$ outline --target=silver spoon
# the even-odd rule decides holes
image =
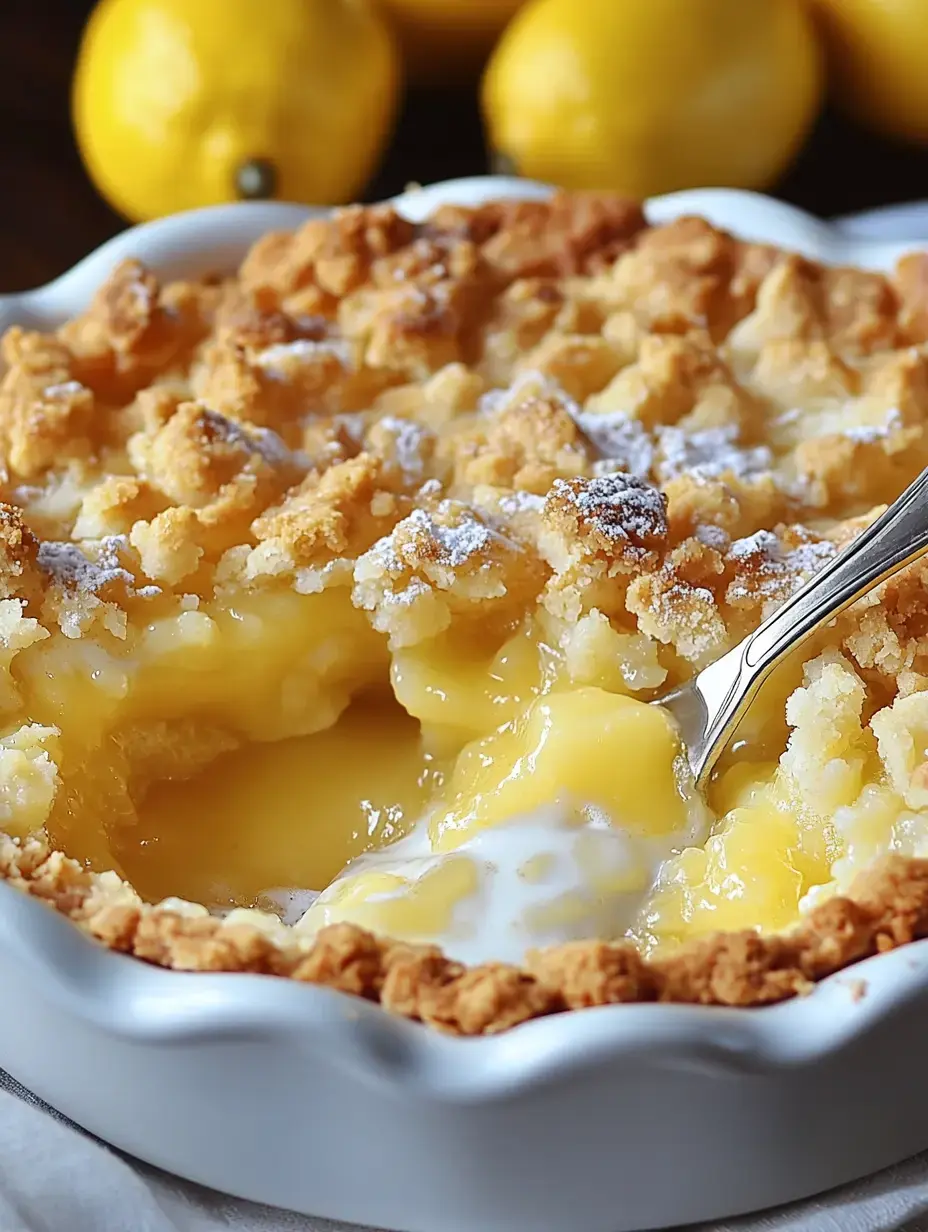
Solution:
[[[705,781],[766,678],[793,648],[879,583],[928,551],[928,472],[927,468],[872,525],[823,567],[748,637],[698,674],[685,686],[653,702],[667,709],[678,725],[697,785]]]

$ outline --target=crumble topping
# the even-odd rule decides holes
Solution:
[[[544,564],[529,546],[501,532],[473,507],[444,498],[429,509],[417,507],[359,559],[355,568],[353,599],[357,606],[372,613],[374,628],[389,635],[391,649],[414,644],[447,629],[455,618],[504,623],[523,610],[544,580]]]
[[[619,472],[584,481],[555,480],[547,500],[548,515],[562,526],[569,520],[578,536],[602,550],[627,556],[631,562],[638,563],[653,557],[656,549],[667,537],[666,498],[658,490],[635,476]]]
[[[928,703],[927,565],[917,561],[846,611],[811,652],[803,683],[791,693],[774,782],[815,831],[789,840],[807,911],[795,929],[768,937],[745,931],[687,941],[678,953],[645,958],[627,942],[578,942],[532,957],[525,971],[498,964],[468,969],[438,953],[337,925],[312,941],[245,910],[221,921],[178,902],[150,908],[116,875],[89,871],[47,845],[62,833],[84,762],[112,786],[115,813],[134,819],[133,794],[158,776],[156,749],[181,777],[248,739],[296,736],[329,725],[353,695],[386,679],[388,655],[442,647],[450,663],[528,630],[571,683],[601,681],[606,660],[622,689],[647,696],[678,683],[733,645],[866,526],[928,463],[928,282],[924,255],[907,256],[890,275],[823,267],[772,247],[742,242],[695,218],[650,228],[638,207],[605,194],[560,194],[548,202],[495,202],[474,210],[448,206],[415,225],[387,206],[353,207],[257,242],[235,276],[164,284],[136,260],[121,263],[81,316],[49,334],[12,327],[0,344],[0,794],[2,876],[58,907],[105,944],[178,969],[254,970],[332,984],[444,1029],[473,1035],[561,1009],[630,999],[757,1005],[798,993],[837,968],[925,933]],[[731,809],[704,848],[680,851],[675,868],[688,927],[733,847]],[[150,679],[187,652],[226,682],[191,718]],[[99,722],[99,747],[69,719],[71,677],[93,680],[88,729]],[[292,666],[248,677],[253,647],[300,645]],[[288,605],[325,599],[324,638],[308,639],[315,612]],[[855,883],[855,875],[888,849],[905,853]],[[226,637],[235,645],[231,670],[208,658]],[[116,703],[128,698],[140,710],[121,724]],[[105,868],[103,841],[87,858]]]

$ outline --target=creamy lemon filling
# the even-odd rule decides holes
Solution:
[[[101,869],[113,867],[151,901],[185,901],[240,912],[274,930],[277,917],[309,933],[343,919],[391,936],[440,945],[461,960],[520,959],[529,948],[585,937],[632,937],[648,951],[721,929],[791,927],[804,905],[846,888],[855,873],[888,848],[919,855],[928,849],[928,792],[921,775],[928,738],[928,694],[912,693],[869,715],[866,682],[835,649],[786,668],[747,721],[703,800],[693,789],[679,737],[664,710],[648,701],[669,679],[654,646],[639,633],[620,631],[595,609],[570,627],[535,614],[504,635],[443,635],[393,654],[336,584],[313,595],[284,590],[212,600],[151,601],[151,616],[124,637],[77,639],[43,634],[14,601],[0,603],[6,651],[4,686],[8,707],[30,717],[0,741],[0,814],[4,829],[21,836],[45,827],[55,845]]]
[[[138,824],[113,834],[113,853],[128,879],[150,902],[173,896],[222,908],[265,902],[294,918],[292,903],[327,886],[355,857],[394,842],[410,831],[441,780],[442,764],[423,749],[418,724],[380,692],[362,695],[326,731],[270,743],[248,745],[222,755],[190,780],[167,779],[152,785],[139,806]]]
[[[260,605],[243,595],[238,603],[201,602],[191,595],[121,636],[87,640],[40,636],[19,650],[10,666],[11,704],[55,734],[56,787],[45,821],[53,842],[100,867],[109,867],[113,858],[112,837],[135,831],[139,806],[151,784],[167,779],[187,779],[218,756],[255,741],[268,742],[329,728],[358,687],[384,674],[385,653],[381,642],[339,590],[307,598],[283,591],[262,595]],[[22,631],[18,603],[5,601],[21,641],[34,635]],[[35,825],[35,815],[13,818],[10,830],[16,835]]]
[[[705,837],[708,814],[690,784],[679,740],[664,711],[628,697],[587,687],[540,697],[502,728],[465,746],[423,824],[405,842],[358,861],[317,900],[303,919],[303,928],[348,919],[395,936],[438,942],[451,954],[471,961],[494,957],[519,961],[528,947],[591,936],[622,936],[633,926],[663,861],[674,851]]]
[[[339,587],[311,595],[263,594],[259,605],[242,595],[218,605],[189,597],[158,610],[129,637],[96,640],[36,636],[14,602],[6,613],[21,644],[7,671],[11,697],[34,722],[7,737],[0,759],[14,795],[5,827],[21,836],[44,826],[55,845],[101,869],[113,867],[150,901],[183,898],[219,909],[269,909],[290,915],[304,931],[347,918],[399,937],[439,943],[466,958],[520,957],[528,946],[576,937],[622,935],[636,924],[664,860],[707,833],[708,812],[689,784],[680,742],[665,713],[626,692],[637,641],[594,616],[556,648],[546,643],[535,618],[517,628],[493,651],[475,633],[468,641],[441,639],[392,657]],[[650,681],[664,674],[644,653],[637,671]],[[613,660],[617,645],[630,653],[622,668]],[[299,907],[322,892],[305,914]]]

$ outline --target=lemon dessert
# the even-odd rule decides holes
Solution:
[[[928,462],[928,368],[925,257],[906,258],[892,276],[821,267],[775,248],[737,241],[694,218],[650,228],[638,208],[608,196],[562,194],[549,202],[443,209],[418,226],[385,207],[353,208],[257,242],[234,278],[163,284],[132,260],[117,268],[83,315],[46,334],[13,327],[3,338],[0,807],[0,873],[111,947],[175,969],[258,971],[333,985],[445,1029],[473,1035],[581,1004],[650,999],[756,1004],[795,994],[837,967],[928,930],[928,667],[923,565],[915,564],[858,603],[774,676],[701,797],[667,713],[649,703],[727,650],[866,525]]]

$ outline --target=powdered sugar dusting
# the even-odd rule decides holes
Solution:
[[[789,548],[772,531],[760,530],[753,534],[733,542],[728,552],[728,558],[742,569],[753,564],[753,568],[749,575],[732,583],[727,590],[730,602],[747,597],[781,598],[791,593],[837,554],[837,546],[829,540],[807,540]]]
[[[95,560],[91,560],[77,543],[50,541],[42,542],[39,546],[37,559],[39,567],[57,583],[95,594],[111,583],[120,581],[132,587],[135,578],[121,565],[118,552],[127,545],[124,536],[111,536],[99,541]]]
[[[551,490],[551,498],[565,501],[577,509],[583,518],[593,523],[598,531],[607,538],[640,544],[667,534],[666,499],[659,490],[635,476],[622,472],[618,472],[585,481],[557,480]]]
[[[517,405],[541,397],[552,398],[563,404],[568,413],[575,417],[579,412],[579,408],[562,387],[548,375],[536,370],[530,370],[518,374],[508,388],[496,389],[491,390],[481,396],[478,403],[478,410],[481,414],[494,415],[500,412],[504,407]]]
[[[412,578],[408,584],[401,590],[393,593],[389,596],[387,601],[393,605],[411,606],[431,590],[428,585],[419,578]]]
[[[455,568],[462,566],[486,548],[494,537],[501,538],[468,510],[452,506],[451,502],[443,501],[438,505],[435,517],[423,509],[417,509],[396,525],[391,533],[377,541],[365,556],[390,573],[399,574],[410,568],[415,568],[430,558],[441,564]],[[437,553],[423,553],[423,538],[439,549]]]
[[[574,421],[586,437],[599,452],[603,461],[609,465],[611,471],[624,470],[640,478],[646,478],[652,467],[654,455],[654,443],[650,435],[641,422],[621,412],[598,413],[580,412],[573,415]]]
[[[426,428],[413,420],[392,416],[386,416],[378,421],[377,427],[391,434],[396,462],[405,477],[411,481],[421,478],[425,471],[424,447],[431,435]]]
[[[658,475],[663,483],[686,473],[705,479],[716,478],[725,473],[730,473],[740,478],[751,479],[768,472],[773,464],[772,452],[765,446],[741,447],[737,442],[738,426],[731,424],[688,433],[676,426],[661,427],[658,434],[661,457],[658,467]]]
[[[702,524],[696,527],[695,536],[700,543],[715,550],[724,552],[728,550],[731,542],[730,536],[723,528],[708,524]]]
[[[735,560],[743,560],[753,557],[761,556],[772,561],[782,561],[782,555],[780,541],[774,533],[765,529],[761,529],[748,536],[742,538],[733,542],[729,550],[729,557]]]
[[[343,366],[348,367],[351,361],[350,348],[345,341],[337,339],[312,340],[308,339],[299,339],[288,343],[279,343],[266,348],[255,356],[254,363],[271,377],[277,379],[286,379],[292,372],[294,366],[316,362],[322,358],[336,358]]]
[[[499,500],[499,508],[502,513],[508,516],[517,516],[524,513],[539,513],[544,509],[545,497],[534,493],[518,490],[506,495]]]
[[[424,510],[417,509],[406,519],[406,523],[425,533],[438,544],[445,562],[455,568],[461,566],[489,544],[491,537],[490,529],[468,512],[464,512],[453,525],[444,524],[435,520]],[[414,543],[404,545],[406,555],[415,557],[416,551]],[[446,501],[439,506],[439,515],[449,513]]]
[[[785,557],[785,562],[789,568],[807,576],[816,572],[837,555],[838,550],[835,544],[826,540],[802,544],[791,550]]]
[[[890,434],[902,427],[903,422],[899,409],[894,407],[889,410],[883,423],[872,425],[860,425],[844,428],[841,433],[850,440],[859,443],[873,443],[879,440],[887,438]]]
[[[218,439],[233,445],[239,446],[250,453],[258,455],[269,465],[277,467],[296,464],[300,459],[290,451],[278,434],[267,428],[259,427],[246,431],[240,424],[216,411],[206,409],[203,414],[203,422]]]
[[[49,385],[43,391],[43,396],[50,399],[66,398],[71,396],[75,396],[87,391],[87,387],[76,380],[70,380],[65,382]]]

